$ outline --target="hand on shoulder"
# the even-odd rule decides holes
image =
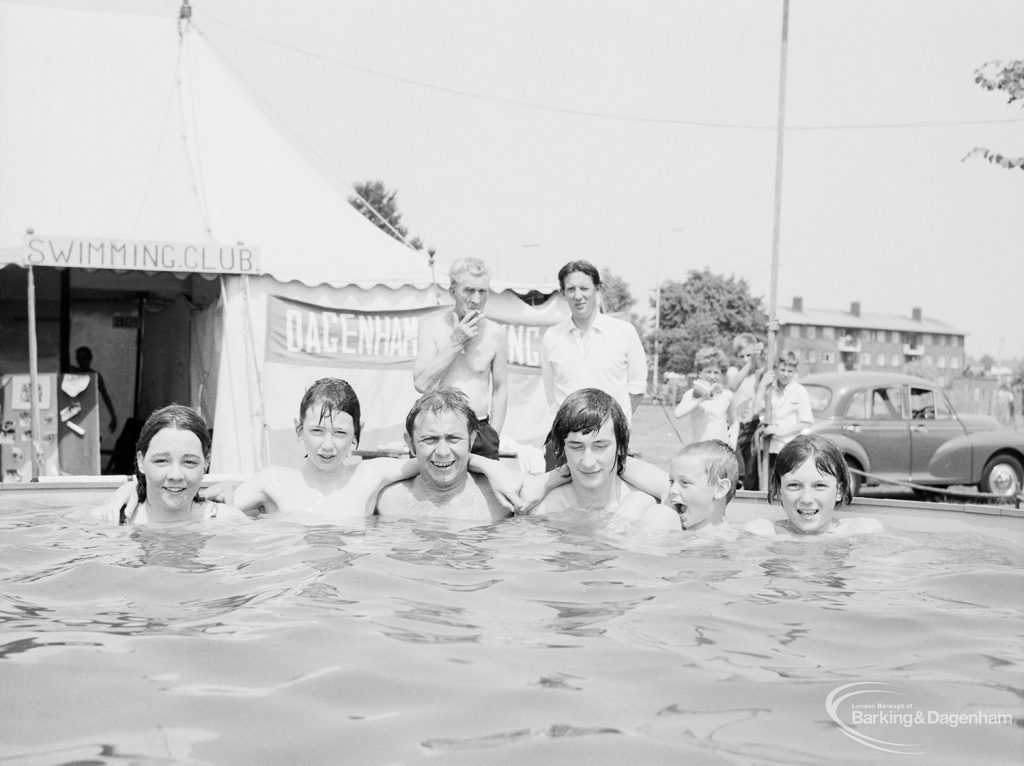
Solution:
[[[650,495],[640,491],[633,491],[623,498],[615,514],[614,525],[618,527],[626,526],[635,531],[651,532],[683,531],[681,525],[678,514],[672,509],[655,501]]]
[[[238,508],[232,505],[210,499],[208,500],[209,508],[209,518],[218,522],[236,523],[241,522],[248,522],[252,520],[250,516]]]
[[[778,533],[775,522],[769,519],[759,518],[748,522],[744,525],[743,530],[748,533],[758,536],[768,537],[769,536],[776,536]]]

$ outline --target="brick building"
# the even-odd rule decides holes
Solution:
[[[965,365],[964,332],[939,320],[924,317],[920,308],[913,308],[910,317],[887,314],[862,313],[859,301],[851,303],[849,311],[804,309],[802,297],[795,297],[791,307],[778,309],[779,330],[778,341],[780,350],[795,350],[801,361],[801,371],[809,373],[842,370],[883,370],[904,372],[947,381],[962,374]]]

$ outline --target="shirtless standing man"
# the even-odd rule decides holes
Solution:
[[[500,520],[510,515],[497,499],[487,480],[468,472],[470,450],[478,430],[477,418],[466,395],[460,390],[449,387],[425,394],[417,400],[407,415],[405,439],[412,455],[419,463],[419,473],[415,477],[390,485],[382,491],[377,500],[376,511],[381,516],[408,516],[433,518],[478,520],[485,523]]]
[[[453,313],[430,318],[421,324],[417,356],[413,368],[415,389],[422,394],[450,387],[458,388],[466,395],[480,427],[471,452],[496,460],[499,455],[499,436],[506,416],[508,400],[507,373],[507,342],[504,328],[482,316],[488,296],[490,274],[486,265],[477,258],[464,258],[453,262],[450,271],[450,293],[454,301]]]

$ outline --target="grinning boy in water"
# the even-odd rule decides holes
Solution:
[[[682,527],[685,531],[710,536],[733,536],[733,532],[725,517],[726,507],[735,495],[739,476],[739,467],[735,452],[728,444],[719,440],[706,440],[687,445],[672,458],[669,471],[670,483],[665,503],[678,514]]]

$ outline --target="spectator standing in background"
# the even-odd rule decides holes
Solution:
[[[730,367],[727,373],[727,384],[734,393],[733,405],[734,426],[736,430],[735,446],[740,470],[740,487],[747,489],[756,489],[758,485],[757,451],[753,438],[761,420],[754,414],[755,398],[761,379],[765,372],[763,354],[764,346],[752,333],[741,333],[734,338],[733,345],[739,367]]]
[[[570,394],[582,388],[596,388],[612,396],[620,406],[628,422],[646,391],[647,381],[647,365],[645,353],[635,327],[629,323],[600,312],[601,279],[598,269],[587,261],[577,260],[565,264],[558,273],[560,290],[571,312],[570,318],[549,328],[543,336],[541,355],[542,374],[548,405],[548,421],[553,420],[555,412]],[[554,469],[554,456],[550,444],[545,454],[547,470]]]
[[[417,358],[414,363],[414,386],[419,393],[427,393],[450,387],[459,388],[467,397],[480,425],[473,446],[472,453],[495,460],[499,458],[500,433],[506,416],[508,400],[507,373],[507,345],[505,328],[484,317],[491,276],[484,262],[475,258],[464,258],[454,262],[449,270],[450,284],[449,290],[454,302],[454,312],[428,319],[421,324]]]
[[[784,351],[778,356],[772,373],[765,375],[755,402],[755,413],[761,417],[762,424],[757,438],[759,443],[763,437],[770,437],[768,471],[771,476],[777,456],[782,447],[806,429],[813,425],[813,416],[808,391],[795,380],[799,361],[794,351]],[[764,409],[767,396],[770,396],[770,411],[765,418]],[[765,388],[769,391],[766,397]]]
[[[71,372],[83,374],[96,373],[98,392],[110,415],[109,428],[110,433],[116,433],[118,421],[112,401],[106,387],[102,374],[91,367],[93,356],[91,349],[87,346],[81,346],[76,349],[75,354],[77,366],[71,368]]]

